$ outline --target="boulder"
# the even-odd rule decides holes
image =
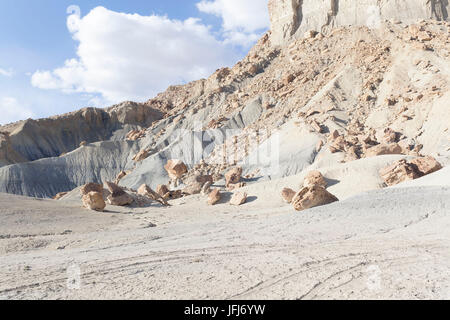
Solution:
[[[320,186],[313,186],[311,187],[306,187],[297,193],[292,200],[293,205],[295,210],[300,211],[308,209],[315,207],[329,204],[340,200],[330,193],[324,188]]]
[[[293,190],[289,188],[284,188],[281,193],[281,195],[283,199],[285,202],[290,204],[292,201],[292,200],[296,194],[297,193]]]
[[[418,171],[423,175],[427,175],[435,172],[441,169],[442,169],[442,165],[433,157],[429,156],[425,157],[417,158],[409,162],[413,165],[416,166]]]
[[[124,206],[129,205],[133,203],[133,199],[129,194],[124,191],[124,189],[119,186],[118,185],[111,182],[106,182],[106,185],[111,194],[107,197],[108,203],[115,206]]]
[[[82,198],[83,206],[88,209],[101,212],[105,209],[106,205],[105,201],[104,201],[102,193],[98,192],[90,192],[82,196]]]
[[[162,197],[170,191],[169,188],[165,185],[158,185],[156,189],[156,193],[160,195]]]
[[[225,175],[226,182],[226,186],[227,188],[232,184],[236,184],[240,182],[243,170],[241,167],[235,167],[227,172]]]
[[[231,206],[232,205],[239,206],[245,203],[246,203],[247,199],[247,193],[243,192],[237,192],[235,193],[234,193],[230,201]]]
[[[221,199],[221,194],[219,189],[215,189],[209,193],[208,198],[208,204],[210,205],[214,205],[218,203]]]
[[[166,200],[165,196],[162,196],[147,185],[145,184],[144,184],[140,186],[137,192],[140,195],[145,196],[149,198],[162,204],[163,205],[167,206],[169,205]],[[164,190],[160,190],[161,192]]]
[[[213,177],[210,175],[205,175],[197,174],[195,175],[190,177],[183,182],[187,185],[186,186],[183,190],[183,193],[190,195],[198,194],[201,193],[203,186],[208,183],[213,183]]]
[[[165,166],[164,167],[168,174],[171,179],[174,180],[180,179],[184,174],[188,172],[187,166],[180,160],[169,160]]]
[[[383,155],[402,154],[403,150],[401,146],[397,143],[392,143],[390,144],[380,144],[373,147],[369,148],[365,151],[365,156],[367,157],[371,157]]]
[[[317,171],[310,171],[306,176],[304,180],[303,185],[305,187],[319,186],[325,188],[327,187],[327,183],[321,172]]]
[[[97,192],[103,194],[103,186],[99,184],[95,183],[89,183],[81,187],[80,192],[82,196],[83,196],[91,192]]]
[[[379,171],[380,175],[387,185],[390,186],[396,185],[405,181],[412,180],[420,177],[422,175],[418,171],[415,166],[409,163],[405,159],[398,161],[391,165],[384,168]]]

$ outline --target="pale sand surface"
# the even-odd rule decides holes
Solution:
[[[169,209],[156,206],[143,209],[120,208],[108,206],[106,213],[95,213],[82,209],[78,201],[37,200],[0,193],[0,298],[5,299],[223,299],[430,299],[450,299],[450,186],[421,186],[418,179],[413,187],[377,190],[352,196],[338,203],[302,212],[295,212],[290,205],[283,204],[270,188],[263,188],[260,183],[248,188],[250,202],[238,208],[224,203],[210,208],[203,197],[195,196],[178,200]],[[75,290],[67,288],[68,270],[72,270],[74,265],[79,267],[81,272],[81,287]],[[446,178],[448,170],[442,170]]]

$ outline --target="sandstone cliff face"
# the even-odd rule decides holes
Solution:
[[[287,42],[293,38],[298,38],[303,37],[304,33],[309,30],[314,30],[326,33],[332,28],[338,26],[359,25],[373,27],[377,27],[380,22],[384,20],[398,20],[407,23],[413,23],[420,19],[449,20],[450,5],[448,0],[326,0],[269,0],[269,9],[271,20],[271,40],[274,45],[280,45]]]

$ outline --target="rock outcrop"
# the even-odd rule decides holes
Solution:
[[[313,186],[311,187],[305,187],[296,194],[293,199],[292,202],[295,210],[301,211],[315,207],[320,206],[326,205],[334,202],[339,201],[338,199],[324,188],[319,186]]]
[[[311,30],[326,33],[335,27],[353,25],[376,27],[385,20],[396,20],[408,23],[414,23],[421,19],[449,20],[450,5],[447,0],[369,0],[362,1],[348,0],[269,0],[269,10],[271,22],[271,42],[275,45],[281,45],[287,43],[290,39],[303,37],[305,33]]]

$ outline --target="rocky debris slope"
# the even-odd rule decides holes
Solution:
[[[242,168],[242,180],[228,189],[241,188],[246,184],[294,176],[305,170],[334,166],[367,158],[391,155],[450,157],[450,141],[448,108],[450,99],[450,57],[449,22],[434,20],[416,20],[416,12],[426,12],[418,18],[446,19],[445,6],[441,10],[435,1],[429,15],[427,5],[419,1],[410,1],[419,5],[407,11],[410,17],[400,17],[395,21],[382,21],[379,27],[372,29],[365,26],[338,27],[347,23],[331,24],[333,30],[312,32],[287,39],[281,46],[274,39],[275,29],[263,36],[244,59],[231,68],[218,69],[211,77],[180,86],[174,86],[143,104],[117,106],[104,111],[115,115],[119,124],[127,123],[137,127],[115,130],[106,149],[102,143],[89,143],[90,139],[83,136],[72,143],[75,149],[81,141],[87,141],[86,145],[58,158],[44,159],[0,168],[0,191],[35,196],[51,197],[89,182],[116,181],[123,187],[137,189],[144,184],[153,189],[169,182],[169,172],[163,169],[169,159],[178,159],[186,165],[187,175],[211,176],[215,183],[235,166]],[[170,199],[179,197],[186,185],[176,188],[178,175],[170,175],[175,179],[170,191]],[[46,141],[39,131],[32,130],[39,144]],[[350,2],[339,1],[339,17]],[[195,193],[203,187],[198,183],[191,192]],[[313,2],[303,0],[304,9]],[[387,1],[383,8],[388,8],[394,1]],[[272,1],[271,14],[277,16]],[[328,2],[324,3],[324,12],[328,12]],[[45,175],[37,179],[42,167]],[[146,116],[147,111],[158,116]]]
[[[331,31],[335,27],[339,26],[360,25],[369,25],[375,27],[382,21],[386,20],[401,21],[407,23],[413,23],[420,19],[449,20],[450,6],[448,0],[405,0],[401,1],[393,0],[368,0],[364,1],[344,0],[269,0],[269,9],[271,21],[271,39],[274,44],[284,44],[294,38],[302,38],[306,32],[312,30],[325,33]]]

